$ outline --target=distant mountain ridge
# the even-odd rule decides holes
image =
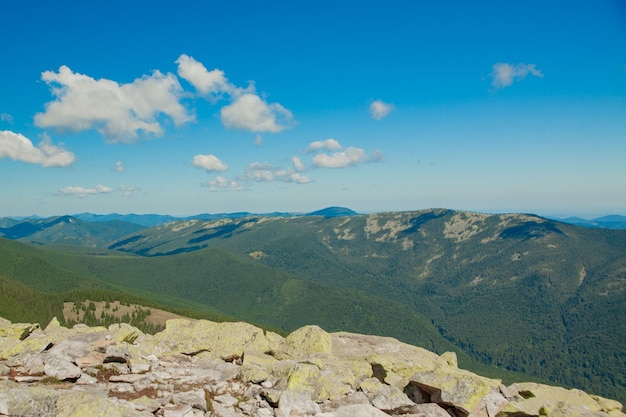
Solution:
[[[274,217],[319,216],[332,217],[356,215],[358,213],[348,208],[340,207],[328,207],[323,209],[307,213],[278,212],[262,213],[241,212],[221,213],[209,214],[211,213],[204,213],[188,216],[178,216],[155,214],[121,214],[117,213],[103,214],[96,214],[87,212],[70,215],[56,216],[45,218],[38,216],[32,216],[16,218],[0,218],[0,228],[7,228],[15,225],[19,223],[31,224],[35,228],[45,228],[45,224],[54,220],[60,217],[77,219],[93,223],[104,223],[114,221],[137,224],[146,227],[153,227],[176,221],[197,220],[206,220],[233,219],[253,216]]]
[[[68,216],[89,222],[101,222],[118,221],[137,224],[146,227],[153,227],[176,221],[195,220],[215,220],[231,218],[231,219],[254,216],[271,217],[288,217],[311,216],[337,217],[358,215],[360,213],[345,207],[333,206],[306,213],[296,212],[276,212],[264,213],[242,212],[218,213],[204,213],[188,216],[179,216],[156,214],[125,214],[113,213],[107,214],[79,213]],[[591,228],[626,229],[626,216],[620,215],[607,215],[592,219],[586,219],[578,217],[559,217],[547,216],[546,218],[570,224]],[[38,216],[28,216],[24,217],[0,217],[0,228],[7,228],[23,221],[31,221],[53,219],[59,216],[45,218]]]
[[[551,218],[554,220],[585,227],[594,228],[622,229],[626,229],[626,216],[618,215],[608,215],[588,220],[578,217],[556,218]]]
[[[72,216],[57,216],[45,219],[27,219],[22,221],[6,222],[7,226],[0,228],[0,237],[36,244],[47,244],[51,243],[87,247],[103,247],[112,240],[116,240],[125,235],[135,232],[145,227],[132,223],[115,220],[111,220],[99,223],[85,221]]]

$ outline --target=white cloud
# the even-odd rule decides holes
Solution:
[[[261,146],[263,142],[263,139],[261,135],[257,133],[254,144],[257,146]]]
[[[13,117],[11,114],[5,113],[0,113],[0,121],[10,123],[8,124],[12,124],[13,122]]]
[[[237,94],[240,90],[228,81],[224,75],[224,72],[218,69],[208,71],[204,65],[186,54],[182,54],[176,62],[178,65],[178,75],[182,78],[186,80],[191,84],[203,95],[214,95],[217,99],[224,93],[232,95]]]
[[[72,164],[75,160],[74,154],[58,146],[53,145],[49,137],[45,134],[36,148],[29,139],[20,134],[5,130],[0,132],[0,158],[8,157],[16,161],[39,164],[46,168],[51,167],[64,167]]]
[[[117,188],[118,191],[122,192],[122,196],[125,198],[128,198],[135,194],[140,192],[141,190],[140,188],[132,186],[128,186],[122,185]]]
[[[312,159],[313,166],[320,168],[344,168],[367,162],[383,162],[386,156],[379,150],[374,150],[370,156],[367,156],[365,150],[361,148],[353,147],[344,148],[336,139],[328,139],[323,141],[315,141],[310,143],[306,149],[305,153],[315,152],[316,154]],[[324,150],[336,152],[321,153]],[[304,166],[298,158],[297,163]],[[297,169],[296,160],[293,160]]]
[[[249,130],[255,132],[269,132],[274,133],[279,132],[287,128],[293,124],[293,116],[291,112],[278,103],[269,104],[263,100],[256,94],[247,93],[238,97],[230,104],[221,109],[221,120],[225,127],[245,130]]]
[[[496,88],[502,88],[510,86],[515,81],[523,80],[528,74],[539,77],[543,77],[543,73],[537,69],[535,64],[529,64],[519,63],[514,65],[507,63],[497,63],[492,66],[492,71],[491,75],[493,79],[491,85]]]
[[[59,190],[59,194],[63,196],[69,196],[84,197],[88,195],[105,194],[114,192],[112,191],[114,190],[110,187],[102,185],[98,185],[92,188],[86,188],[79,186],[69,186]]]
[[[114,166],[113,169],[115,172],[123,172],[125,169],[124,165],[122,161],[117,161]]]
[[[202,63],[183,53],[177,60],[179,76],[193,85],[200,94],[214,102],[222,98],[228,98],[231,102],[221,109],[221,121],[225,127],[258,132],[267,132],[276,133],[291,127],[294,122],[293,114],[287,109],[278,103],[268,103],[257,94],[255,90],[254,82],[250,81],[246,88],[239,87],[229,82],[222,70],[216,69],[209,72]],[[261,142],[261,137],[257,136],[257,147]]]
[[[208,186],[210,189],[210,191],[239,191],[244,190],[243,186],[237,182],[220,176],[217,176],[215,180],[208,181],[204,186]]]
[[[385,103],[380,100],[378,100],[371,103],[370,108],[370,113],[371,117],[377,120],[383,119],[388,116],[392,109],[394,108],[392,104]]]
[[[228,169],[228,165],[222,161],[217,157],[212,154],[205,155],[199,154],[194,156],[192,160],[192,165],[210,172],[220,171],[224,171]]]
[[[298,172],[302,172],[306,171],[306,167],[299,157],[295,156],[292,156],[292,160],[294,167],[294,169]]]
[[[354,147],[349,147],[344,150],[328,154],[323,153],[315,155],[312,162],[316,166],[322,168],[343,168],[352,166],[367,160],[366,152],[363,149]]]
[[[128,143],[136,141],[140,132],[159,136],[164,132],[158,117],[162,115],[169,117],[177,126],[195,119],[180,103],[182,88],[174,75],[153,71],[152,75],[139,78],[130,83],[121,85],[114,81],[106,79],[97,80],[86,75],[76,73],[66,66],[61,66],[58,72],[48,71],[42,73],[42,78],[50,87],[55,100],[45,105],[45,112],[35,114],[35,124],[40,127],[51,127],[76,131],[80,131],[95,128],[111,142],[123,142]]]
[[[305,151],[307,153],[312,152],[316,152],[323,149],[329,150],[329,151],[342,149],[342,145],[335,139],[330,138],[323,141],[317,141],[311,142],[308,146]]]
[[[291,171],[292,170],[287,170],[283,175],[281,171],[277,174],[278,178],[282,181],[289,182],[294,182],[300,184],[304,184],[312,182],[313,181],[309,178],[299,173]]]
[[[263,164],[255,162],[247,166],[243,178],[248,181],[263,182],[277,181],[284,182],[291,182],[301,184],[312,182],[309,178],[290,168],[287,169],[277,168],[269,164]]]

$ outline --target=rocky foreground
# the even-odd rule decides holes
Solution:
[[[348,333],[328,333],[316,326],[306,326],[284,337],[245,323],[216,323],[202,320],[170,319],[165,330],[155,335],[144,334],[136,328],[123,324],[107,328],[78,325],[71,329],[63,328],[55,318],[43,331],[37,324],[15,324],[0,318],[0,415],[23,416],[157,416],[172,417],[215,416],[286,417],[305,416],[328,417],[376,416],[431,417],[624,416],[621,403],[576,390],[531,383],[517,383],[507,387],[498,380],[486,378],[458,368],[454,353],[436,354],[389,338]]]

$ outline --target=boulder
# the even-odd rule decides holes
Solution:
[[[588,417],[625,416],[621,409],[621,404],[615,401],[604,402],[600,397],[593,397],[578,389],[571,389],[534,383],[515,383],[509,389],[517,392],[518,396],[510,401],[497,415],[498,417],[537,416],[541,415],[553,417]]]
[[[267,337],[263,329],[243,322],[233,322],[217,323],[205,320],[172,319],[167,321],[165,330],[157,334],[147,343],[142,343],[142,353],[163,356],[177,354],[195,355],[201,352],[208,352],[224,360],[233,360],[241,358],[245,349],[250,349],[262,352],[268,352],[272,350],[272,337]]]
[[[11,323],[7,320],[3,320],[0,324],[0,338],[5,338],[11,340],[23,340],[31,333],[35,330],[39,328],[39,324],[21,323]]]
[[[368,404],[355,404],[341,407],[335,410],[334,411],[316,414],[315,417],[384,417],[389,417],[389,415],[373,406]]]
[[[314,401],[311,398],[306,392],[288,389],[282,392],[279,399],[278,406],[278,410],[279,414],[285,417],[299,417],[310,416],[320,413],[320,406]]]
[[[414,405],[414,402],[409,399],[401,390],[394,386],[388,385],[381,382],[376,378],[370,378],[361,382],[359,386],[360,390],[365,394],[370,401],[372,405],[381,410],[386,412],[390,412]]]
[[[0,381],[0,415],[19,416],[38,416],[55,415],[57,408],[56,403],[59,396],[58,392],[42,387],[35,386],[21,385],[11,381]]]
[[[332,336],[318,326],[313,325],[309,325],[296,330],[288,335],[279,346],[278,351],[275,356],[279,358],[284,357],[290,358],[295,358],[303,356],[318,355],[332,355]]]
[[[276,363],[267,369],[271,375],[277,382],[275,388],[282,390],[290,390],[296,392],[306,392],[311,400],[318,402],[337,399],[353,391],[363,375],[355,375],[352,368],[353,364],[344,362],[331,357],[310,357],[305,361],[284,360]]]
[[[421,391],[424,402],[436,403],[447,408],[451,407],[466,415],[470,414],[487,416],[486,403],[482,400],[493,391],[498,392],[501,381],[480,376],[465,370],[447,365],[438,366],[431,370],[416,372],[410,379],[409,385],[414,385]]]
[[[389,337],[365,335],[344,332],[332,333],[333,355],[340,358],[364,361],[372,365],[379,365],[387,375],[392,374],[406,381],[417,372],[433,370],[436,366],[447,365],[447,361],[443,359],[438,355],[425,349],[409,345]]]
[[[80,368],[64,358],[54,355],[45,355],[43,360],[44,364],[44,373],[48,376],[56,379],[60,381],[65,380],[76,380],[80,377],[82,373]]]

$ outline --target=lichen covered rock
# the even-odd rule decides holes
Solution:
[[[121,324],[105,328],[80,325],[66,330],[55,319],[43,330],[34,324],[14,325],[0,318],[0,327],[7,329],[0,338],[0,415],[61,416],[258,417],[398,417],[442,417],[452,415],[466,417],[561,417],[626,417],[619,402],[573,390],[521,382],[505,388],[498,380],[486,378],[458,368],[455,355],[451,353],[440,355],[389,338],[346,333],[328,333],[317,326],[306,326],[293,332],[285,338],[246,323],[216,323],[204,320],[177,319],[168,321],[166,330],[155,335],[144,334],[132,326]]]

